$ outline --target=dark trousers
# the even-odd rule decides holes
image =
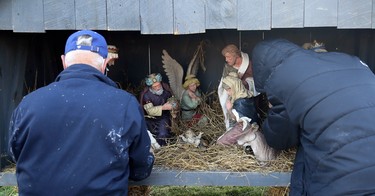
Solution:
[[[170,118],[161,116],[163,117],[158,117],[155,119],[150,118],[146,118],[146,122],[148,129],[152,134],[156,135],[156,138],[155,138],[159,144],[159,145],[163,146],[167,144],[165,140],[171,137],[171,133],[170,129],[171,123]]]

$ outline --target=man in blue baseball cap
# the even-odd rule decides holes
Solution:
[[[71,66],[72,55],[77,61],[77,57],[79,59],[78,63],[84,59],[86,60],[91,59],[88,64],[92,66],[100,71],[104,73],[107,63],[109,59],[107,59],[108,53],[107,45],[106,41],[104,37],[98,33],[90,30],[83,30],[74,33],[69,37],[66,43],[65,48],[65,55],[61,56],[64,68],[66,68],[66,61]]]
[[[85,30],[73,33],[68,39],[65,48],[65,54],[61,56],[64,69],[57,77],[56,81],[27,95],[18,106],[13,113],[10,124],[10,138],[9,145],[10,153],[16,163],[16,171],[19,195],[127,195],[128,187],[128,180],[141,180],[146,178],[150,175],[154,161],[154,157],[150,150],[151,146],[142,109],[134,96],[127,92],[118,88],[113,81],[103,74],[107,63],[107,44],[103,36],[93,31]]]

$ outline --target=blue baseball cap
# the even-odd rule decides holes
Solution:
[[[96,32],[89,30],[82,30],[77,32],[76,32],[69,36],[65,46],[65,54],[66,54],[71,51],[76,50],[86,50],[98,53],[98,54],[104,58],[107,58],[108,52],[107,44],[105,39],[103,36]],[[91,43],[80,43],[79,39],[82,36],[92,37]]]

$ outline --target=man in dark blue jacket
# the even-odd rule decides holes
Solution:
[[[134,96],[118,88],[115,83],[103,74],[107,64],[107,43],[101,35],[93,31],[83,30],[72,34],[66,42],[65,53],[62,57],[64,69],[54,82],[27,95],[18,106],[13,113],[10,125],[10,152],[16,162],[16,173],[20,195],[127,195],[128,187],[128,180],[141,180],[146,178],[150,175],[154,161],[154,157],[150,150],[150,143],[142,109]]]
[[[268,115],[263,124],[263,132],[269,145],[277,149],[286,149],[294,146],[298,146],[291,182],[291,195],[370,195],[375,194],[375,181],[373,177],[375,173],[375,158],[373,154],[375,147],[375,76],[366,64],[356,57],[337,52],[319,53],[303,49],[287,40],[264,41],[256,45],[252,55],[255,86],[257,91],[266,93],[271,105]]]

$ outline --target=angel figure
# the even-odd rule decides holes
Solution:
[[[171,58],[167,51],[163,49],[163,56],[162,54],[163,63],[163,67],[169,79],[169,85],[176,99],[180,101],[181,115],[181,119],[188,122],[188,126],[197,123],[201,126],[207,122],[207,118],[201,114],[196,113],[197,107],[202,103],[201,93],[198,89],[200,82],[196,77],[199,68],[198,65],[200,65],[205,72],[205,68],[203,64],[203,42],[201,42],[196,51],[193,58],[190,62],[186,75],[184,83],[182,85],[183,74],[184,76],[184,71],[182,67],[175,59]]]

